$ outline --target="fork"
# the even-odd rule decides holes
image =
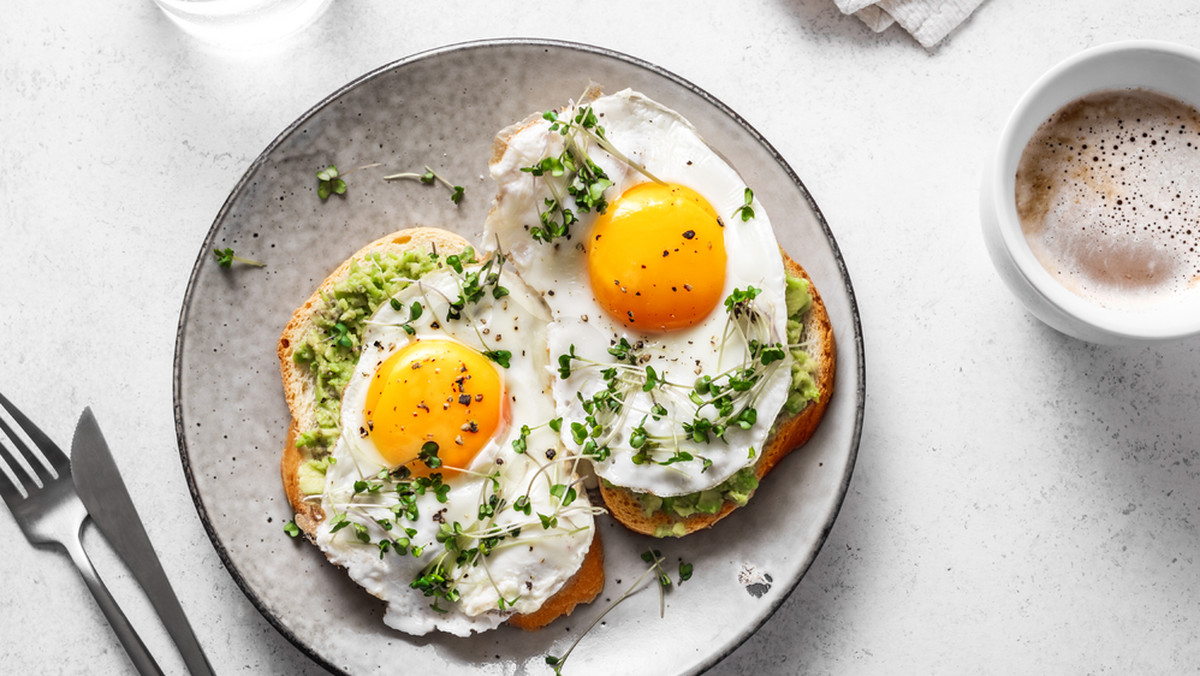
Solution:
[[[0,416],[0,459],[11,469],[11,476],[0,470],[0,494],[31,544],[56,544],[62,547],[80,572],[88,587],[140,674],[162,675],[162,671],[96,572],[82,544],[81,533],[88,514],[74,488],[69,459],[64,452],[0,393],[0,404],[41,452],[49,466],[40,461],[37,456],[4,419]],[[24,472],[16,454],[3,443],[3,435],[7,437],[28,468]]]

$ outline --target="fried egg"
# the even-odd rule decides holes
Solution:
[[[564,419],[563,440],[593,458],[596,474],[613,484],[666,497],[693,493],[715,487],[755,461],[789,392],[791,358],[786,347],[785,271],[768,216],[744,181],[682,115],[635,92],[627,90],[520,123],[500,134],[503,151],[495,154],[490,170],[499,190],[485,226],[485,242],[505,252],[521,275],[545,300],[553,318],[548,334],[557,410]],[[596,203],[600,189],[605,205]]]
[[[422,635],[435,629],[461,636],[495,627],[513,613],[533,613],[577,571],[593,539],[593,511],[556,432],[547,423],[555,417],[544,336],[548,316],[541,300],[495,258],[488,264],[453,264],[426,274],[381,306],[363,331],[361,357],[343,395],[342,434],[333,451],[320,501],[326,516],[316,535],[317,545],[361,586],[388,604],[384,623],[409,634]]]

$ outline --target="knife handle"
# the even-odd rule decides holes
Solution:
[[[191,676],[213,676],[213,669],[194,633],[162,567],[94,416],[89,406],[82,412],[73,438],[71,451],[75,488],[92,521],[107,540],[146,594],[180,653]]]
[[[133,664],[142,676],[162,676],[162,671],[96,572],[77,534],[74,538],[64,538],[62,545],[77,568],[104,614],[120,640]]]
[[[191,676],[213,676],[214,672],[183,611],[157,558],[152,556],[154,550],[148,549],[151,556],[138,561],[136,566],[130,565],[135,578],[145,592],[179,651]]]

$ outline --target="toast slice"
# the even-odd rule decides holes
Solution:
[[[816,287],[802,266],[781,250],[787,276],[807,281],[811,303],[802,316],[802,328],[799,343],[804,345],[813,365],[811,372],[818,394],[797,413],[781,412],[753,469],[754,477],[760,481],[787,455],[804,444],[814,434],[832,397],[836,362],[836,349],[832,325],[826,308]],[[711,527],[739,506],[737,502],[725,499],[714,513],[694,512],[683,517],[661,509],[650,511],[637,492],[600,481],[600,492],[606,507],[614,519],[635,532],[656,537],[678,537]]]
[[[367,244],[346,260],[326,278],[303,305],[296,309],[284,329],[277,345],[283,388],[292,419],[288,430],[281,462],[282,481],[288,500],[296,514],[295,523],[311,538],[316,526],[325,516],[318,501],[307,499],[301,488],[300,471],[303,464],[321,454],[314,449],[296,446],[300,435],[318,427],[316,378],[306,364],[297,362],[296,351],[313,331],[320,331],[317,318],[326,306],[326,299],[333,295],[338,284],[347,278],[356,267],[373,255],[391,253],[399,254],[437,252],[444,255],[459,253],[470,246],[469,242],[457,234],[437,228],[417,227],[398,231]]]
[[[336,297],[339,284],[382,254],[437,253],[441,256],[460,253],[471,247],[469,242],[457,234],[437,228],[418,227],[398,231],[367,244],[345,261],[325,279],[307,301],[297,309],[283,330],[277,346],[283,388],[291,416],[281,458],[281,478],[287,498],[295,513],[294,521],[310,541],[315,541],[317,527],[326,517],[317,495],[303,488],[303,467],[311,461],[318,460],[327,453],[319,444],[301,443],[302,437],[321,427],[317,412],[320,389],[317,376],[303,359],[298,360],[297,355],[315,331],[322,335],[321,314],[329,312],[330,300]],[[581,566],[567,582],[534,613],[510,615],[506,623],[528,630],[541,628],[561,616],[570,614],[577,605],[590,602],[599,594],[604,584],[603,553],[598,531],[595,530],[591,544]],[[364,310],[369,317],[373,308]],[[333,393],[340,399],[341,391]]]

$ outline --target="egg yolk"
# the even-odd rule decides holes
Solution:
[[[677,184],[643,183],[628,189],[595,221],[587,250],[589,278],[594,296],[604,310],[624,324],[645,331],[668,331],[693,326],[701,322],[720,302],[725,283],[726,263],[723,225],[710,203],[693,190]]]
[[[364,411],[368,436],[386,461],[393,467],[407,464],[415,476],[428,475],[432,470],[420,458],[422,449],[429,441],[436,442],[442,467],[436,470],[448,476],[454,474],[453,468],[465,469],[507,420],[508,412],[503,381],[494,365],[482,354],[458,342],[440,339],[414,341],[388,357],[378,368],[369,386]]]

